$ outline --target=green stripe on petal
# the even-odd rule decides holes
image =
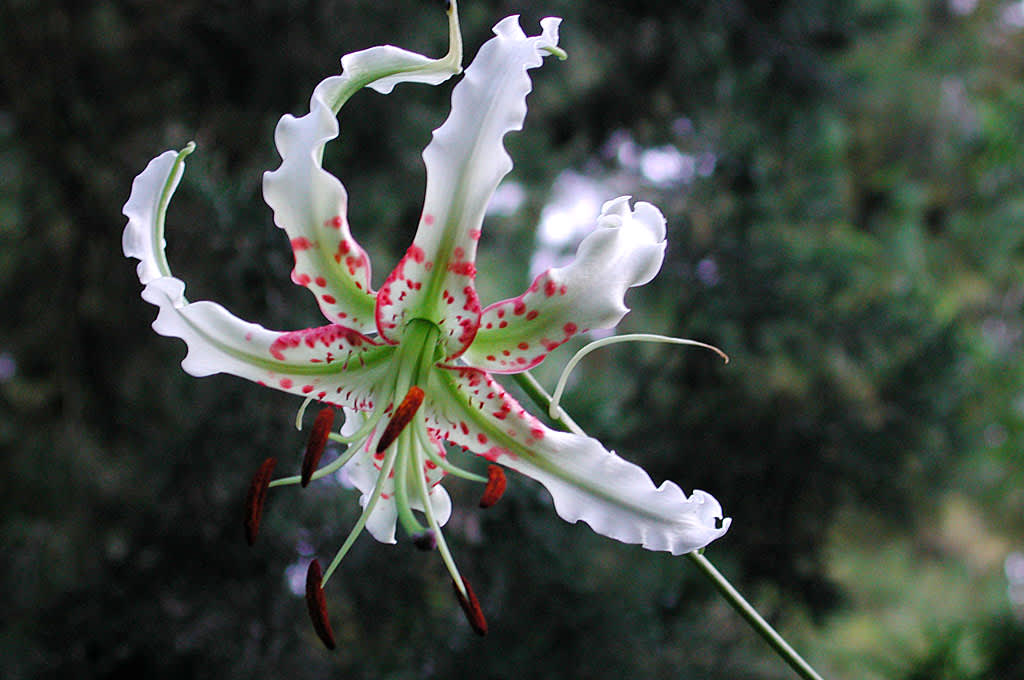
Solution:
[[[414,243],[378,293],[377,322],[380,333],[390,341],[398,341],[408,320],[422,317],[442,327],[449,358],[459,355],[469,344],[477,331],[480,311],[474,285],[476,248],[487,204],[501,179],[512,169],[512,162],[503,145],[505,133],[521,129],[526,112],[526,97],[532,87],[527,71],[541,65],[544,56],[557,49],[559,19],[543,19],[541,36],[526,37],[514,16],[494,26],[495,37],[483,45],[461,82],[454,88],[451,115],[435,133],[423,156],[428,174],[424,208]]]
[[[275,133],[275,140],[282,159],[281,167],[264,175],[264,198],[273,211],[275,223],[288,234],[295,260],[292,281],[309,289],[327,318],[365,332],[374,329],[373,312],[375,301],[371,288],[371,276],[369,259],[350,233],[347,216],[347,193],[342,183],[319,165],[325,143],[338,135],[338,122],[324,101],[313,99],[310,113],[300,118],[287,115],[280,120]]]
[[[163,230],[167,207],[183,171],[183,159],[191,150],[191,145],[180,153],[166,152],[153,160],[135,180],[123,213],[129,218],[122,238],[125,256],[139,258],[138,275],[145,287],[141,296],[160,310],[153,327],[159,334],[184,339],[189,351],[181,366],[194,376],[228,373],[282,390],[332,403],[365,408],[372,400],[376,385],[388,375],[393,348],[377,344],[350,328],[334,325],[288,333],[271,331],[236,317],[219,305],[205,301],[189,303],[184,296],[185,283],[172,276],[164,254]]]
[[[365,86],[387,94],[399,82],[441,83],[461,70],[461,40],[454,3],[449,12],[450,46],[448,55],[438,60],[391,46],[376,47],[342,57],[343,73],[320,82],[311,97],[309,113],[299,118],[284,115],[275,130],[275,141],[282,159],[281,167],[264,175],[264,199],[274,211],[275,223],[287,232],[295,259],[292,281],[310,289],[326,318],[364,332],[375,329],[374,311],[375,297],[371,290],[370,264],[365,252],[352,237],[347,218],[348,194],[339,180],[321,167],[325,143],[338,137],[337,111],[352,94]]]
[[[161,309],[152,327],[158,334],[183,339],[189,348],[181,367],[188,373],[198,377],[219,373],[227,373],[287,392],[342,406],[367,409],[371,407],[379,391],[378,385],[389,380],[394,347],[374,344],[371,339],[343,326],[333,325],[290,332],[271,331],[238,318],[216,303],[205,301],[187,303],[184,299],[184,283],[172,276],[151,281],[143,291],[143,298]]]
[[[722,517],[721,507],[713,497],[699,490],[688,497],[675,483],[667,481],[657,488],[642,468],[619,457],[591,437],[548,429],[524,409],[486,372],[459,367],[435,371],[429,406],[431,415],[445,431],[446,439],[541,482],[551,494],[558,514],[568,522],[584,521],[596,532],[623,542],[678,555],[700,549],[726,532],[732,520]]]
[[[128,219],[122,240],[123,251],[126,257],[140,259],[136,274],[145,285],[157,278],[171,275],[165,252],[164,221],[168,202],[176,189],[184,172],[184,160],[195,148],[194,143],[189,143],[181,152],[167,151],[150,161],[146,168],[133,181],[130,196],[123,209],[123,213]]]
[[[665,220],[659,210],[649,203],[639,203],[631,210],[628,197],[620,197],[604,204],[595,229],[581,242],[574,261],[565,267],[547,270],[536,278],[524,294],[489,306],[483,311],[480,330],[462,358],[467,364],[497,373],[517,373],[537,365],[553,350],[578,333],[591,329],[614,327],[628,311],[623,299],[629,288],[645,284],[656,275],[662,264],[665,246]]]

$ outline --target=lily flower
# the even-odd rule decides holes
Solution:
[[[656,487],[647,473],[586,435],[549,428],[512,398],[493,376],[526,371],[542,362],[551,351],[585,330],[613,328],[628,311],[622,299],[629,288],[649,282],[662,266],[666,221],[655,206],[621,197],[607,202],[571,264],[541,273],[522,295],[481,307],[474,284],[476,250],[488,201],[513,164],[503,145],[504,134],[522,128],[531,81],[528,73],[550,55],[565,56],[558,46],[559,18],[543,19],[540,35],[526,36],[514,15],[501,21],[453,91],[452,110],[423,153],[427,176],[424,206],[413,243],[377,291],[372,290],[369,259],[349,231],[346,188],[322,167],[323,146],[338,135],[337,112],[352,94],[365,86],[387,95],[400,82],[440,83],[462,71],[458,17],[454,0],[448,8],[450,47],[445,57],[434,59],[386,45],[344,56],[341,74],[322,81],[314,90],[307,115],[281,118],[274,137],[283,162],[264,177],[264,196],[295,255],[292,281],[310,290],[328,324],[284,333],[242,320],[212,301],[187,302],[182,281],[171,274],[164,252],[164,216],[194,145],[157,156],[135,180],[123,213],[129,218],[122,241],[125,255],[137,259],[143,299],[160,308],[153,326],[158,334],[183,339],[189,348],[181,367],[193,376],[227,373],[345,410],[345,427],[328,438],[349,444],[344,455],[315,471],[332,422],[329,414],[318,416],[302,475],[270,481],[271,458],[253,478],[246,529],[253,539],[268,487],[309,482],[342,469],[361,493],[362,516],[322,577],[318,562],[310,568],[307,599],[322,639],[333,644],[323,607],[322,587],[363,528],[381,542],[394,543],[397,523],[420,547],[438,549],[474,628],[487,628],[474,595],[455,565],[440,530],[451,514],[451,501],[441,482],[447,474],[487,483],[483,505],[492,505],[506,485],[502,467],[523,473],[547,487],[559,516],[617,540],[676,555],[697,550],[724,534],[729,524],[715,498],[699,490],[688,496],[672,481]],[[485,478],[448,461],[446,443],[472,451],[492,464]]]

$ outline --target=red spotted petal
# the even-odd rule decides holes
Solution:
[[[626,196],[605,204],[594,231],[580,244],[575,260],[566,267],[548,270],[536,278],[524,294],[489,306],[483,311],[480,330],[462,358],[466,363],[492,372],[517,373],[538,365],[552,350],[584,330],[614,327],[628,311],[623,300],[629,288],[647,283],[655,276],[662,263],[665,245],[665,222],[660,212],[651,204],[639,203],[631,210]]]
[[[484,44],[453,93],[451,116],[438,128],[423,155],[428,174],[424,209],[414,242],[378,292],[376,315],[378,331],[389,342],[399,342],[409,320],[420,318],[436,323],[443,331],[447,358],[459,356],[472,341],[479,327],[480,307],[474,285],[476,248],[486,207],[499,182],[513,166],[502,142],[506,132],[521,129],[526,111],[525,99],[532,86],[526,71],[541,65],[546,49],[556,47],[558,19],[544,19],[542,35],[527,38],[513,16],[495,26],[496,37]]]
[[[522,408],[491,376],[480,370],[462,367],[438,370],[429,390],[432,400],[427,404],[449,441],[541,482],[551,494],[557,513],[568,522],[584,521],[600,534],[628,543],[642,544],[645,548],[680,554],[699,549],[725,533],[731,521],[723,518],[720,504],[708,494],[696,490],[689,498],[675,483],[666,481],[657,488],[645,470],[605,449],[595,438],[550,429]]]

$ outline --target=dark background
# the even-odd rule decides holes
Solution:
[[[465,0],[462,10],[468,62],[500,17],[519,12],[529,33],[546,14],[564,16],[562,45],[571,57],[536,70],[526,130],[509,138],[522,205],[488,220],[481,245],[480,286],[485,302],[523,289],[544,206],[574,200],[565,169],[607,198],[626,193],[658,204],[669,219],[669,252],[658,280],[632,293],[623,330],[675,334],[715,342],[732,356],[728,367],[706,354],[661,346],[622,345],[592,354],[575,376],[565,404],[588,431],[661,478],[714,493],[735,523],[707,553],[826,676],[837,678],[1024,678],[1020,617],[1024,589],[1024,376],[1020,362],[1024,219],[1024,6],[1019,2],[926,1],[508,2]],[[492,633],[481,641],[468,630],[437,556],[361,538],[326,591],[340,650],[328,654],[316,640],[293,584],[312,554],[328,559],[357,516],[356,494],[334,483],[272,494],[258,547],[243,545],[239,506],[251,473],[267,455],[297,466],[304,439],[292,426],[298,400],[224,375],[196,380],[179,370],[184,346],[149,329],[154,314],[119,246],[131,178],[158,152],[198,141],[168,220],[169,259],[195,299],[216,299],[243,317],[283,330],[323,323],[306,293],[289,283],[290,252],[261,197],[261,173],[278,165],[271,133],[281,113],[303,113],[314,84],[337,71],[340,55],[385,42],[439,56],[445,41],[443,2],[319,0],[61,2],[2,0],[0,14],[0,674],[7,678],[771,678],[793,677],[684,560],[616,543],[560,521],[535,483],[514,476],[505,500],[484,514],[475,509],[477,486],[451,481],[456,510],[447,534],[489,617]],[[424,181],[419,154],[448,111],[449,85],[358,94],[341,114],[342,139],[328,148],[327,164],[349,187],[353,230],[374,258],[377,284],[412,238]],[[572,350],[562,349],[537,375],[550,388]],[[643,163],[660,155],[678,163],[666,179]]]

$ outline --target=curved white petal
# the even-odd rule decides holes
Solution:
[[[429,415],[445,430],[446,439],[542,482],[552,496],[557,513],[568,522],[584,521],[597,532],[623,542],[639,544],[648,549],[683,554],[703,547],[726,532],[732,520],[722,517],[721,505],[711,496],[698,490],[688,497],[675,483],[667,481],[656,487],[645,470],[605,449],[595,438],[548,429],[525,410],[487,373],[467,367],[435,371]]]
[[[663,261],[665,246],[665,219],[657,208],[641,201],[631,210],[628,196],[608,201],[603,207],[595,229],[581,242],[574,261],[565,267],[548,270],[537,277],[524,294],[489,306],[483,311],[480,330],[462,358],[469,364],[492,372],[511,373],[526,370],[538,364],[554,349],[577,333],[590,329],[614,327],[628,311],[623,299],[629,288],[647,283],[657,274]]]
[[[165,256],[164,219],[167,203],[179,184],[184,168],[184,158],[192,152],[195,145],[191,144],[178,153],[170,150],[151,160],[145,169],[133,181],[130,196],[123,209],[123,213],[128,219],[122,240],[123,251],[126,257],[140,259],[136,274],[144,285],[157,278],[171,275]]]
[[[323,100],[314,98],[309,113],[299,119],[287,114],[280,120],[275,133],[275,140],[282,159],[281,167],[265,174],[263,187],[265,200],[274,211],[274,222],[288,234],[295,259],[292,281],[311,290],[326,318],[366,332],[375,328],[373,313],[375,299],[371,289],[369,260],[350,232],[347,217],[347,193],[341,182],[320,166],[324,144],[337,136],[339,123]]]
[[[506,132],[521,129],[526,112],[526,97],[532,87],[527,71],[540,65],[545,54],[557,48],[559,19],[543,19],[541,35],[527,37],[519,26],[517,17],[508,17],[493,28],[496,37],[484,44],[453,93],[451,115],[435,133],[423,156],[428,173],[424,209],[414,243],[378,292],[377,328],[388,341],[398,341],[408,319],[421,318],[436,322],[445,333],[448,357],[458,356],[472,340],[478,327],[480,309],[474,285],[476,248],[486,207],[500,180],[512,169],[512,162],[502,143]]]
[[[287,232],[295,258],[293,281],[310,289],[326,318],[366,333],[375,328],[374,311],[375,297],[371,290],[370,260],[352,236],[347,219],[347,192],[339,180],[321,167],[325,143],[338,137],[339,128],[336,114],[344,102],[357,90],[365,86],[387,94],[399,82],[440,83],[460,71],[461,43],[454,6],[449,13],[451,44],[448,55],[441,59],[433,59],[391,46],[376,47],[342,57],[343,74],[325,79],[315,89],[310,101],[310,112],[300,118],[284,115],[275,130],[275,141],[282,159],[280,167],[264,174],[264,197],[274,212],[275,223]]]
[[[449,49],[445,57],[434,59],[391,45],[377,46],[343,56],[341,60],[342,74],[322,81],[314,91],[313,98],[327,102],[333,111],[337,112],[349,97],[364,86],[383,94],[389,94],[398,83],[411,82],[437,85],[461,72],[462,42],[456,0],[451,0],[448,9]]]
[[[385,380],[391,370],[392,347],[377,345],[370,339],[342,326],[333,325],[290,332],[270,331],[259,325],[238,318],[216,303],[205,301],[189,303],[184,300],[184,283],[174,277],[163,277],[149,282],[142,294],[143,299],[159,307],[160,311],[152,326],[158,334],[183,339],[187,344],[188,352],[181,365],[186,372],[197,377],[225,373],[248,379],[260,384],[301,396],[312,396],[323,402],[359,408],[371,408],[374,402],[378,385]]]
[[[325,402],[363,407],[372,400],[376,385],[389,371],[393,347],[380,345],[351,329],[337,325],[292,332],[276,332],[238,318],[219,305],[206,301],[190,303],[184,297],[185,283],[171,275],[164,256],[163,225],[167,205],[180,178],[187,149],[183,153],[167,152],[153,160],[135,181],[124,211],[128,219],[123,238],[125,255],[140,259],[138,274],[145,286],[141,297],[160,309],[152,328],[159,334],[179,338],[186,342],[189,350],[181,366],[194,376],[228,373],[295,394],[315,397]]]

